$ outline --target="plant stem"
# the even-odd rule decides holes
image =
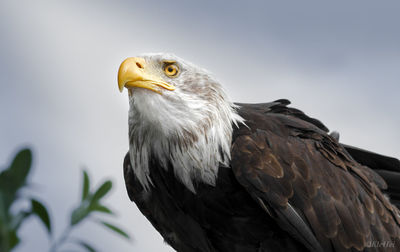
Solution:
[[[49,250],[49,252],[56,252],[58,248],[59,247],[65,242],[69,235],[72,229],[71,225],[70,227],[69,225],[64,231],[58,240],[53,243]]]

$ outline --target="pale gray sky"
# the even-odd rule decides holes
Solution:
[[[339,131],[343,142],[400,158],[400,114],[400,69],[400,3],[396,1],[341,0],[329,3],[318,1],[68,1],[31,1],[1,0],[0,5],[0,109],[1,120],[0,141],[0,167],[10,161],[11,154],[25,144],[33,147],[35,155],[33,182],[38,185],[34,193],[48,202],[55,220],[55,230],[57,235],[68,221],[66,217],[79,194],[82,167],[87,166],[94,182],[104,178],[111,178],[116,186],[108,200],[119,216],[118,220],[135,238],[135,242],[129,243],[108,232],[89,224],[82,225],[76,234],[91,241],[104,251],[172,251],[127,197],[122,176],[122,160],[128,147],[127,134],[127,93],[118,93],[116,77],[119,64],[124,58],[147,52],[172,52],[213,72],[222,83],[234,101],[247,102],[260,102],[289,97],[294,106],[323,121],[330,129]],[[44,229],[38,229],[37,220],[32,220],[21,232],[24,242],[16,251],[46,251],[48,247]]]

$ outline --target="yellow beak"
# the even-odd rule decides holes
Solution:
[[[167,83],[160,78],[149,73],[146,68],[146,62],[143,58],[135,57],[125,59],[120,66],[118,74],[118,86],[121,93],[124,87],[129,88],[137,87],[141,88],[145,88],[161,94],[160,87],[171,91],[176,90],[174,86]]]

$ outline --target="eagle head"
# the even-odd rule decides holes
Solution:
[[[173,168],[176,178],[190,190],[195,191],[193,183],[195,180],[214,185],[216,180],[219,165],[228,165],[230,157],[230,149],[233,124],[243,121],[236,112],[236,107],[229,99],[219,83],[209,72],[171,54],[147,54],[137,57],[128,58],[122,62],[118,74],[118,86],[121,92],[124,87],[128,89],[130,107],[129,112],[129,148],[132,167],[140,182],[146,190],[150,189],[151,180],[149,164],[154,159],[165,169]]]

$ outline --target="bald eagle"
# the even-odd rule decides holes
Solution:
[[[337,134],[330,135],[328,129],[319,121],[288,105],[289,101],[283,99],[268,103],[256,104],[240,104],[231,102],[218,82],[209,72],[171,54],[148,54],[126,59],[119,68],[118,79],[119,90],[128,89],[129,99],[129,149],[124,161],[124,176],[129,197],[169,244],[177,251],[190,252],[209,252],[214,251],[235,252],[290,251],[400,251],[400,213],[397,207],[400,201],[400,164],[399,160],[339,143]]]

